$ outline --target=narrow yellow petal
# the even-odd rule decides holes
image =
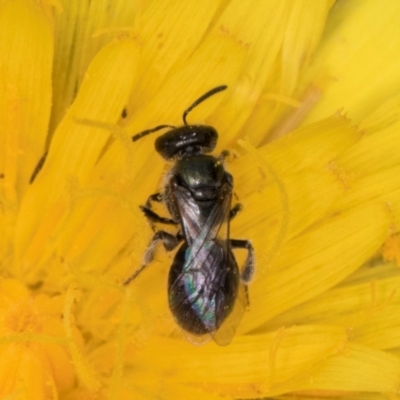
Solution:
[[[327,167],[330,162],[345,150],[359,141],[362,135],[352,124],[350,121],[339,115],[336,115],[300,128],[280,139],[260,148],[260,154],[273,168],[281,173],[289,175],[297,173],[305,169],[315,169]],[[245,170],[249,180],[251,178],[250,170]],[[244,173],[240,173],[241,167],[239,171],[239,177]],[[241,164],[244,168],[245,161]]]
[[[81,86],[90,63],[94,57],[110,40],[116,34],[123,34],[124,30],[129,32],[133,31],[132,25],[141,11],[144,2],[128,2],[121,0],[114,0],[111,6],[107,1],[99,0],[93,3],[76,0],[61,0],[61,11],[55,15],[55,44],[53,86],[54,91],[50,129],[53,133],[76,97],[77,88]],[[103,29],[103,34],[94,34]]]
[[[386,237],[390,224],[390,220],[384,208],[380,206],[371,205],[353,209],[347,212],[329,219],[283,245],[277,257],[272,261],[271,265],[263,265],[261,260],[257,273],[257,277],[251,285],[251,299],[259,306],[252,308],[245,316],[241,327],[245,329],[253,329],[274,316],[323,292],[336,284],[353,272],[376,252]],[[369,222],[366,226],[364,222],[367,218]]]
[[[144,384],[150,385],[159,374],[168,374],[170,382],[187,383],[193,386],[204,387],[211,391],[219,390],[233,397],[243,397],[268,396],[279,385],[300,373],[303,369],[305,364],[309,366],[316,365],[329,356],[333,355],[346,344],[346,332],[342,328],[323,326],[305,326],[285,329],[263,335],[238,338],[231,343],[228,352],[223,348],[213,345],[202,347],[197,347],[175,340],[155,338],[143,350],[136,353],[134,359],[144,368],[135,375]]]
[[[400,86],[400,78],[398,73],[400,66],[400,56],[397,50],[400,45],[400,25],[396,23],[396,17],[400,11],[400,2],[386,2],[383,8],[381,2],[374,0],[353,0],[345,2],[339,2],[333,10],[318,52],[306,80],[320,86],[323,91],[323,95],[317,105],[313,108],[306,121],[314,121],[332,114],[339,109],[344,108],[350,117],[356,122],[360,121],[379,105],[391,97],[397,94]]]
[[[47,127],[50,113],[51,95],[51,78],[53,43],[52,23],[47,5],[29,0],[16,0],[0,2],[0,65],[0,124],[1,128],[0,137],[0,201],[2,205],[0,237],[0,253],[5,257],[5,252],[9,249],[12,238],[17,209],[22,196],[28,185],[31,174],[38,160],[43,153],[47,132]]]
[[[397,291],[400,284],[400,280],[394,267],[390,268],[394,276],[386,279],[380,279],[385,265],[376,265],[375,274],[369,276],[369,281],[358,284],[351,284],[337,289],[333,289],[304,304],[298,306],[272,319],[268,324],[270,330],[281,326],[294,323],[301,324],[317,323],[322,324],[329,323],[347,327],[349,334],[349,340],[378,349],[390,349],[400,346],[400,324],[397,318],[400,300]]]
[[[385,129],[391,125],[398,123],[400,116],[400,96],[394,96],[385,102],[370,114],[365,117],[359,124],[359,129],[366,132],[368,134],[377,130]]]
[[[120,115],[129,95],[135,75],[134,70],[137,59],[137,49],[133,39],[126,38],[115,42],[104,48],[95,59],[90,67],[77,99],[55,134],[45,165],[35,181],[21,206],[17,231],[16,246],[18,257],[17,264],[20,268],[22,255],[25,260],[23,265],[33,272],[32,267],[41,268],[36,262],[40,258],[53,253],[54,249],[46,247],[47,238],[56,233],[70,206],[68,199],[68,187],[73,179],[79,178],[80,182],[84,182],[90,177],[91,171],[109,138],[111,132],[103,129],[93,128],[79,123],[79,119],[84,118],[116,123]]]
[[[135,94],[131,99],[128,109],[128,116],[133,111],[140,109],[154,97],[158,94],[159,90],[174,70],[181,71],[182,64],[192,57],[192,49],[200,45],[221,5],[219,1],[205,0],[200,3],[160,0],[156,2],[143,2],[143,9],[139,16],[137,24],[139,41],[146,44],[142,49],[139,68],[140,80],[135,88]],[[208,84],[202,80],[202,70],[207,59],[199,60],[198,71],[194,72],[190,85],[201,92],[209,89]],[[180,95],[182,84],[175,86],[174,98]],[[183,108],[176,110],[177,114],[170,114],[174,120],[182,114]],[[182,93],[186,107],[194,98],[186,97]],[[170,109],[172,97],[164,102]],[[184,32],[184,40],[182,40],[182,32]],[[228,82],[219,82],[219,84]]]
[[[396,357],[385,352],[371,349],[365,346],[354,344],[349,344],[342,353],[323,362],[304,376],[294,380],[290,383],[286,383],[282,390],[297,391],[321,390],[334,391],[339,389],[342,391],[397,393],[400,381],[400,360]]]
[[[324,1],[312,2],[300,0],[292,1],[279,1],[280,8],[273,2],[267,2],[272,9],[265,10],[265,18],[268,18],[268,24],[265,24],[264,42],[269,41],[266,48],[257,52],[260,56],[263,50],[266,55],[262,57],[262,66],[260,71],[251,71],[250,75],[253,79],[252,86],[252,94],[248,96],[248,102],[253,102],[254,106],[251,110],[251,117],[247,120],[242,132],[250,136],[253,143],[266,143],[267,137],[266,132],[272,133],[277,130],[282,118],[282,114],[287,108],[287,102],[282,100],[283,96],[292,100],[288,102],[292,108],[295,101],[294,97],[299,79],[304,69],[308,64],[320,40],[332,1]],[[256,100],[253,93],[262,93]],[[257,68],[257,63],[254,63],[254,68]]]

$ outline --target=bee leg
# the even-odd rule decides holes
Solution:
[[[244,283],[244,287],[247,305],[247,309],[249,309],[250,303],[248,287],[248,284],[251,280],[254,274],[255,267],[254,264],[254,250],[252,245],[250,241],[246,240],[242,240],[230,239],[230,248],[236,248],[247,249],[248,253],[247,257],[243,266],[240,274],[242,282]]]
[[[227,150],[223,150],[219,156],[218,157],[218,161],[222,163],[224,162],[226,158],[230,156],[230,152]]]
[[[155,250],[157,243],[161,240],[166,250],[169,251],[173,250],[177,246],[182,239],[183,241],[183,235],[179,231],[177,235],[173,235],[167,232],[163,231],[157,231],[154,235],[150,244],[144,256],[143,265],[137,270],[129,277],[122,283],[126,286],[140,274],[153,259]]]
[[[151,208],[151,203],[154,202],[158,202],[158,203],[163,201],[163,197],[162,193],[158,192],[159,193],[155,193],[149,196],[145,204],[147,208]]]
[[[242,209],[242,205],[239,203],[237,203],[230,211],[229,220],[232,220]]]
[[[168,232],[160,230],[155,233],[149,246],[144,256],[144,264],[147,264],[153,261],[155,248],[158,242],[161,240],[166,251],[172,251],[179,243],[181,239],[179,235],[174,235]]]
[[[142,211],[150,222],[167,224],[172,225],[177,225],[178,223],[172,219],[160,216],[152,210],[151,209],[150,207],[146,206],[140,206],[141,211]]]
[[[254,264],[254,250],[252,244],[247,240],[242,240],[230,239],[230,244],[231,248],[238,248],[247,249],[248,253],[247,257],[241,271],[241,278],[244,284],[248,284],[251,280],[254,274],[255,267]]]
[[[227,158],[231,156],[233,157],[231,158],[237,158],[237,156],[234,151],[232,154],[229,150],[223,150],[219,156],[217,158],[219,162],[224,163],[226,159]]]
[[[158,192],[153,194],[149,196],[144,206],[140,206],[141,211],[145,214],[146,218],[148,219],[153,230],[154,231],[155,231],[155,227],[154,227],[153,223],[160,223],[172,225],[176,225],[179,223],[172,220],[174,219],[159,216],[157,213],[152,210],[152,202],[163,202],[164,198],[163,194]]]

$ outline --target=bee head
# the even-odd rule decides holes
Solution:
[[[213,127],[204,125],[185,125],[173,129],[158,137],[155,142],[155,146],[156,150],[164,159],[169,160],[178,159],[188,155],[194,155],[208,153],[214,150],[218,137],[218,133]]]

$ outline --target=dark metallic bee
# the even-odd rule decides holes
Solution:
[[[187,124],[186,116],[196,106],[214,94],[226,89],[226,86],[219,86],[206,93],[193,103],[183,114],[184,125],[180,127],[161,125],[133,136],[133,141],[164,128],[172,129],[156,139],[155,148],[164,159],[176,162],[169,172],[164,192],[151,195],[141,209],[150,222],[175,225],[181,229],[175,236],[163,230],[156,231],[145,257],[144,265],[124,282],[127,284],[137,277],[153,257],[155,245],[161,240],[166,250],[171,252],[182,240],[183,243],[177,252],[170,270],[168,284],[168,293],[169,305],[173,315],[191,342],[198,344],[206,342],[210,336],[220,345],[226,345],[231,341],[237,326],[248,304],[247,285],[252,276],[254,268],[254,253],[250,241],[229,239],[229,222],[241,208],[239,204],[231,209],[233,186],[233,177],[223,168],[223,162],[227,152],[218,157],[206,154],[214,150],[218,136],[217,131],[211,126]],[[248,254],[241,272],[231,250],[235,248],[245,248]],[[152,210],[152,202],[165,202],[172,218],[162,217]]]

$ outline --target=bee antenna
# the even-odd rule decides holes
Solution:
[[[191,110],[204,101],[213,95],[217,93],[226,89],[227,89],[227,85],[222,85],[212,89],[204,94],[185,110],[183,114],[183,119],[184,125],[188,125],[187,120],[186,122],[186,117]]]
[[[132,141],[136,141],[147,135],[162,129],[166,128],[170,128],[174,129],[176,128],[175,126],[167,125],[161,125],[154,128],[147,130],[141,132],[133,136],[132,137]]]

